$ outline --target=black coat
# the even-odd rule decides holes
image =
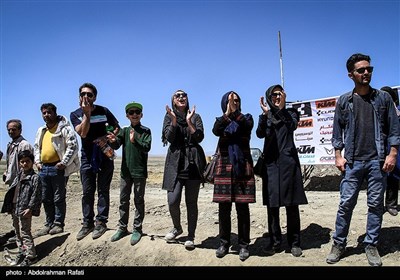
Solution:
[[[274,112],[274,116],[270,111],[268,115],[263,114],[259,116],[259,121],[256,133],[258,138],[265,138],[263,151],[265,160],[262,175],[263,204],[269,207],[294,206],[308,203],[303,186],[301,168],[296,147],[295,148],[293,132],[297,128],[298,116],[297,112],[285,108]]]
[[[196,129],[195,133],[191,134],[185,129],[182,128],[179,124],[175,127],[171,125],[171,117],[167,114],[165,115],[163,125],[163,135],[169,144],[170,144],[168,150],[165,162],[163,182],[162,189],[173,191],[175,187],[177,178],[179,165],[181,158],[185,158],[183,165],[186,166],[192,161],[197,168],[199,176],[203,180],[202,175],[206,164],[206,160],[204,150],[199,144],[204,138],[204,131],[202,119],[196,112],[192,118],[192,121]]]

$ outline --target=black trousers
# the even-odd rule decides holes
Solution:
[[[296,206],[286,206],[287,226],[287,238],[288,244],[290,248],[294,247],[300,247],[300,217],[299,208],[296,204]],[[280,207],[267,207],[268,223],[268,228],[270,239],[270,245],[274,247],[280,247],[282,242],[282,234],[280,224],[280,216],[279,218]]]
[[[247,248],[250,242],[250,216],[249,207],[248,203],[235,203],[238,225],[238,243],[241,248]],[[232,203],[231,202],[227,203],[219,203],[219,230],[220,244],[228,248],[231,244],[231,215]]]
[[[396,178],[391,174],[389,174],[387,178],[387,186],[386,191],[385,204],[386,208],[397,208],[398,202],[399,181],[397,178]]]

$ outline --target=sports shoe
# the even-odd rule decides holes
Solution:
[[[39,258],[38,260],[38,257],[31,258],[25,257],[23,260],[18,266],[29,266],[37,262],[38,262]]]
[[[249,250],[246,248],[241,248],[239,252],[239,258],[241,261],[245,261],[248,257],[249,259]]]
[[[173,242],[177,236],[178,236],[183,233],[183,230],[182,229],[178,230],[175,228],[173,228],[167,235],[166,233],[165,240],[168,242]]]
[[[64,232],[63,227],[59,226],[60,225],[56,225],[50,229],[49,232],[50,235],[58,234]]]
[[[229,247],[227,247],[223,245],[221,245],[216,251],[216,257],[218,258],[222,258],[226,255],[227,255],[229,251]]]
[[[193,240],[187,240],[184,245],[185,247],[185,249],[190,250],[191,250],[195,249],[195,245]]]
[[[302,254],[302,249],[300,247],[294,246],[291,249],[291,254],[295,257],[300,257]]]
[[[49,226],[44,226],[43,228],[39,230],[36,234],[37,237],[43,236],[49,234],[49,233],[51,229],[51,227]]]
[[[7,259],[7,257],[5,257],[8,262],[9,262],[11,266],[16,266],[20,265],[25,258],[25,254],[21,252],[19,252],[16,256],[15,258],[10,257],[10,256],[9,254]]]
[[[111,238],[111,242],[114,242],[119,240],[127,235],[128,235],[128,231],[127,230],[119,229],[118,229]]]
[[[139,242],[141,238],[142,234],[137,230],[134,229],[132,232],[131,238],[130,241],[131,245],[133,246]]]
[[[79,241],[85,237],[91,232],[94,230],[94,226],[92,225],[88,226],[83,226],[79,232],[78,233],[76,237],[78,241]]]
[[[92,237],[93,239],[97,239],[103,235],[107,230],[107,228],[106,224],[102,223],[103,222],[98,222],[95,227],[93,231]]]
[[[368,263],[372,266],[382,266],[382,262],[378,251],[376,246],[369,244],[365,247],[365,250],[368,261]]]
[[[328,256],[327,255],[326,262],[329,264],[333,264],[338,262],[344,253],[345,251],[345,247],[338,244],[333,243],[331,250]]]
[[[15,235],[11,237],[7,240],[7,243],[16,243],[16,239],[17,239],[16,235]]]
[[[393,216],[397,216],[398,214],[398,210],[396,208],[388,207],[387,210],[388,213]]]

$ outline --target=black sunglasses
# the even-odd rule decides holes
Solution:
[[[85,95],[90,98],[93,98],[94,96],[95,95],[91,92],[81,92],[80,95],[80,97],[84,97]]]
[[[278,91],[271,93],[271,96],[274,97],[281,96],[282,94],[282,92]]]
[[[135,115],[133,114],[139,115],[143,112],[142,111],[138,109],[136,110],[129,110],[128,113],[130,115]]]
[[[187,94],[185,93],[177,93],[176,95],[175,93],[175,98],[178,98],[176,99],[181,98],[186,98],[187,96]]]
[[[359,74],[363,74],[365,71],[366,69],[368,73],[372,73],[373,71],[374,66],[373,68],[373,66],[369,66],[367,67],[363,67],[356,69],[352,70],[358,73]]]

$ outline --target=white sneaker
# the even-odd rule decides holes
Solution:
[[[175,229],[177,228],[173,228],[167,235],[166,233],[165,239],[167,242],[171,242],[175,241],[175,238],[184,232],[183,231],[182,229],[180,230]]]
[[[195,248],[194,241],[192,240],[187,240],[184,245],[185,245],[185,248],[189,250],[191,250]]]

